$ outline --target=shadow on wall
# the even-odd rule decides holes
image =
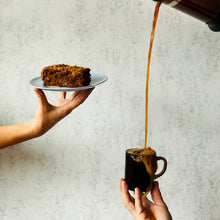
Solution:
[[[13,146],[0,150],[0,185],[11,181],[12,180],[17,182],[30,181],[33,183],[41,181],[47,183],[55,182],[62,178],[65,183],[76,184],[78,180],[82,186],[87,187],[88,181],[93,185],[102,178],[105,173],[103,171],[104,167],[108,165],[109,161],[107,159],[105,154],[98,150],[88,151],[88,146],[83,147],[73,143],[68,149],[67,145],[64,150],[60,145],[57,147],[51,144],[45,144],[46,140],[42,136],[42,139],[35,139]],[[101,144],[98,139],[94,142],[90,139],[89,147]],[[100,166],[101,164],[105,166]]]
[[[41,170],[41,167],[44,167],[44,169],[48,169],[48,168],[53,166],[56,162],[56,158],[51,154],[50,155],[48,150],[46,154],[44,151],[37,150],[38,148],[37,144],[33,144],[35,143],[28,144],[31,142],[26,142],[0,150],[0,173],[4,170],[12,171],[15,169],[23,169],[28,166],[28,169],[32,169],[34,171],[38,166]]]

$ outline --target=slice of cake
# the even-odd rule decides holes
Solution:
[[[73,66],[62,64],[59,64],[55,65],[51,65],[42,69],[41,73],[41,77],[43,81],[45,86],[49,86],[68,87],[80,87],[89,85],[91,80],[90,69],[88,68],[81,67],[77,66]]]

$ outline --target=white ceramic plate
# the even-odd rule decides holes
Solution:
[[[91,80],[90,85],[81,87],[76,87],[72,88],[66,87],[46,86],[44,86],[44,84],[41,78],[42,77],[38,77],[34,78],[29,82],[31,86],[39,89],[51,91],[66,91],[66,92],[70,91],[83,90],[96,87],[96,86],[105,82],[108,78],[106,75],[102,74],[92,73],[90,71],[91,76]]]

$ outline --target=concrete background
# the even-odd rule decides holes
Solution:
[[[0,7],[0,101],[0,126],[27,121],[33,118],[38,105],[37,99],[28,82],[33,78],[39,76],[42,68],[47,65],[61,63],[90,67],[93,72],[106,74],[110,80],[96,88],[88,100],[64,120],[42,137],[0,151],[0,220],[50,220],[89,219],[93,220],[132,219],[130,213],[124,208],[118,188],[119,179],[124,176],[124,151],[129,147],[144,147],[145,87],[147,56],[155,2],[144,0],[127,1],[75,0],[0,0]],[[149,144],[158,154],[167,158],[168,168],[165,174],[159,179],[161,191],[174,219],[183,220],[220,220],[220,164],[219,160],[220,156],[220,33],[211,32],[205,24],[193,18],[168,7],[161,5],[153,50],[150,76],[149,119]],[[48,99],[53,103],[58,97],[58,92],[47,92]]]

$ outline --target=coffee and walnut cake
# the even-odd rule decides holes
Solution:
[[[41,72],[41,77],[43,81],[45,86],[49,86],[68,87],[80,87],[89,85],[91,80],[90,69],[88,68],[76,66],[72,66],[63,64],[57,64],[55,65],[51,65],[44,68]]]

